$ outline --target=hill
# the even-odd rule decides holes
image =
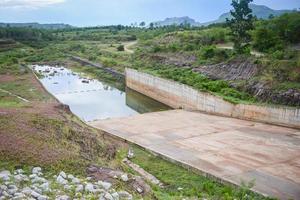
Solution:
[[[259,19],[268,19],[272,14],[275,18],[275,16],[279,16],[283,14],[293,12],[292,10],[274,10],[266,6],[262,5],[250,4],[250,8],[252,9],[253,13],[253,15],[257,17]],[[216,20],[200,24],[205,26],[207,25],[215,23],[222,23],[226,21],[226,18],[230,18],[232,17],[230,13],[231,12],[228,12],[223,14]]]
[[[0,27],[29,27],[39,29],[60,29],[73,28],[73,26],[66,24],[61,23],[53,24],[47,24],[31,23],[0,23]]]
[[[200,23],[195,20],[191,18],[186,16],[184,17],[178,17],[166,18],[165,20],[161,21],[153,22],[156,27],[168,26],[172,25],[176,25],[178,26],[184,24],[189,24],[192,26],[205,26],[216,23],[222,23],[226,21],[226,18],[231,18],[231,16],[230,12],[225,12],[227,13],[224,13],[216,20],[204,23]],[[283,14],[293,12],[292,10],[275,10],[263,5],[250,4],[250,7],[253,11],[254,16],[255,16],[259,19],[268,19],[270,15],[277,16],[279,16]]]
[[[185,16],[183,17],[178,17],[166,18],[165,20],[161,21],[153,22],[154,24],[154,26],[159,27],[166,26],[177,25],[177,26],[185,24],[190,24],[192,26],[199,26],[200,24],[201,23],[197,22],[193,19],[189,17]]]

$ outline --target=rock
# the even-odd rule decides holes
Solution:
[[[49,197],[45,195],[41,195],[36,199],[41,200],[48,200],[49,198]]]
[[[2,179],[4,181],[9,181],[10,179],[11,174],[10,171],[4,170],[6,171],[1,171],[0,174],[0,179]]]
[[[11,197],[11,196],[7,191],[3,191],[2,194],[3,196],[7,197]]]
[[[24,170],[22,169],[17,169],[15,172],[18,174],[23,174],[24,172]]]
[[[119,198],[122,200],[132,200],[133,198],[131,194],[125,191],[120,191],[119,193],[118,191]]]
[[[93,184],[91,183],[87,183],[85,187],[85,189],[87,192],[94,193],[95,192],[95,188]]]
[[[17,186],[15,185],[9,185],[8,188],[8,190],[7,190],[10,195],[14,195],[18,190]]]
[[[116,192],[115,192],[111,194],[114,199],[115,200],[119,200],[119,194]]]
[[[54,199],[56,200],[71,200],[71,198],[70,197],[66,195],[61,195],[63,196],[59,196]]]
[[[31,196],[37,199],[42,195],[36,192],[37,191],[32,190],[31,192]]]
[[[50,187],[48,182],[46,182],[41,185],[40,186],[41,189],[45,192],[46,192],[50,191]]]
[[[30,179],[33,179],[39,176],[36,174],[32,174],[30,175],[29,176]]]
[[[65,180],[67,177],[67,176],[65,172],[61,171],[59,175],[60,176],[64,178]]]
[[[125,182],[127,182],[129,179],[127,174],[123,174],[122,176],[121,174],[121,180]]]
[[[80,192],[82,192],[84,190],[84,186],[80,184],[79,186],[78,184],[75,190],[77,193]]]
[[[131,179],[128,183],[130,187],[140,194],[141,194],[145,195],[151,192],[151,188],[142,178],[138,176],[133,176],[135,177]]]
[[[37,174],[41,173],[42,169],[39,167],[34,167],[32,170],[32,174]]]
[[[26,195],[30,195],[32,192],[31,188],[27,187],[26,187],[22,189],[22,193]]]
[[[14,176],[14,180],[18,183],[22,182],[23,181],[29,181],[28,177],[26,175],[20,174],[18,174]]]
[[[0,185],[0,191],[3,190],[1,191],[5,191],[9,188],[5,185]]]
[[[104,198],[107,200],[114,200],[113,196],[109,193],[105,193]]]
[[[67,177],[68,179],[73,180],[75,177],[71,174],[70,173]]]
[[[71,180],[73,184],[79,184],[80,182],[81,181],[77,178],[75,177]]]
[[[45,178],[39,177],[38,176],[31,180],[32,183],[46,183],[47,181]]]
[[[132,149],[129,149],[127,156],[128,159],[130,159],[134,158],[134,153]]]
[[[68,185],[64,185],[64,190],[67,190],[68,191],[72,189],[72,186]]]
[[[13,196],[13,200],[22,200],[26,198],[26,195],[25,195],[21,193],[15,193],[14,198]]]
[[[97,184],[103,188],[103,189],[108,190],[111,188],[112,184],[108,182],[98,181]]]
[[[68,181],[61,176],[59,175],[56,180],[56,182],[62,185],[64,185],[68,183]]]

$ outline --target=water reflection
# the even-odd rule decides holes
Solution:
[[[61,67],[56,67],[35,65],[33,66],[34,70],[40,74],[40,80],[47,90],[63,103],[69,105],[72,112],[78,116],[83,120],[90,121],[97,119],[105,119],[109,118],[130,116],[139,113],[143,113],[169,109],[167,106],[132,90],[126,88],[126,92],[109,85],[104,82],[92,79],[86,79],[83,75],[73,72],[69,69]]]

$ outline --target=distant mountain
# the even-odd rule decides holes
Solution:
[[[252,10],[253,11],[253,15],[255,16],[259,19],[268,19],[270,15],[277,16],[279,16],[283,14],[293,12],[292,10],[274,10],[266,6],[262,5],[250,4],[249,6]],[[215,23],[221,23],[226,22],[226,18],[232,18],[230,12],[228,12],[223,14],[216,20],[205,23],[200,24],[202,25],[207,25]]]
[[[63,23],[57,24],[47,24],[31,23],[0,23],[0,27],[8,27],[6,26],[13,27],[29,27],[39,29],[60,29],[73,28],[73,26],[66,24],[61,24]]]
[[[226,18],[232,18],[230,12],[228,12],[223,14],[216,20],[204,23],[200,23],[191,18],[186,16],[184,17],[180,17],[166,18],[165,20],[161,21],[153,22],[156,27],[175,25],[177,25],[178,26],[182,24],[189,24],[192,26],[206,26],[215,23],[221,23],[226,22]],[[277,16],[279,16],[283,14],[293,12],[292,10],[274,10],[266,6],[262,5],[250,4],[249,6],[252,10],[253,11],[253,15],[257,17],[259,19],[268,19],[270,15]]]
[[[199,26],[200,24],[201,23],[197,22],[193,19],[186,16],[184,17],[180,17],[166,18],[165,20],[161,21],[153,22],[153,23],[155,27],[168,26],[175,25],[177,26],[185,24],[190,24],[192,26]]]

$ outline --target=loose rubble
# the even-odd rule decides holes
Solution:
[[[113,184],[107,181],[95,180],[90,177],[84,178],[75,177],[74,175],[61,172],[57,175],[44,175],[41,167],[33,167],[30,174],[21,169],[18,169],[12,172],[7,170],[0,171],[0,200],[6,200],[10,199],[19,200],[48,200],[53,199],[57,200],[86,199],[113,200],[129,200],[133,199],[133,195],[125,191],[117,191],[113,188]],[[129,180],[127,174],[120,174],[121,179],[125,182]]]

